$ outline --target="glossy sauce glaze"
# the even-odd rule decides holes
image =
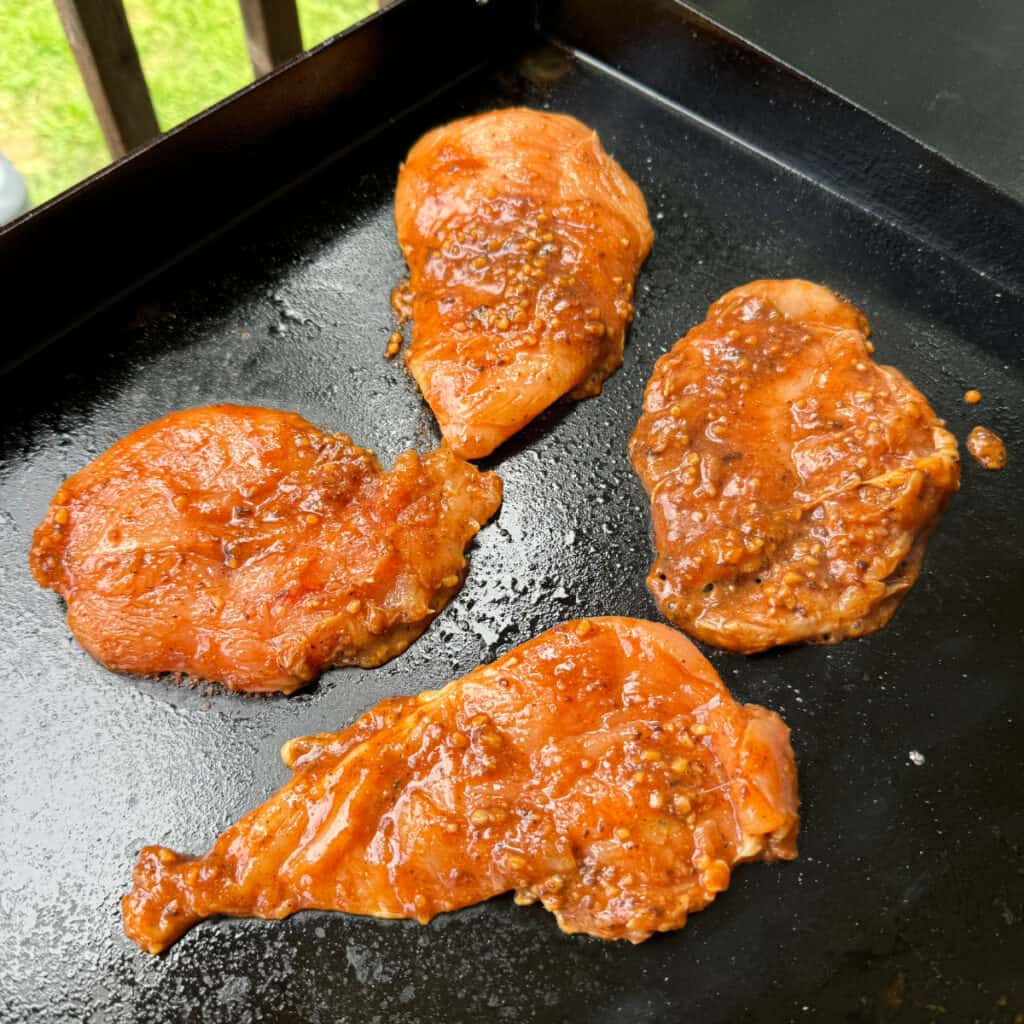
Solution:
[[[967,448],[970,453],[980,465],[989,470],[999,470],[1005,467],[1007,460],[1007,453],[1005,444],[1000,437],[988,428],[981,426],[975,426],[971,431],[967,440]]]
[[[681,634],[665,626],[630,619],[598,618],[558,626],[438,691],[384,701],[343,731],[290,741],[281,752],[294,773],[283,789],[224,833],[207,856],[188,857],[157,846],[142,850],[123,909],[126,934],[149,952],[160,952],[201,919],[221,914],[281,918],[308,907],[428,922],[434,916],[513,890],[518,903],[543,902],[565,931],[639,942],[656,932],[677,928],[728,886],[732,867],[741,861],[795,858],[798,821],[796,772],[787,729],[776,713],[735,703],[709,664]]]
[[[630,443],[632,462],[650,496],[657,557],[647,581],[665,617],[711,644],[748,653],[796,641],[833,642],[881,628],[917,578],[928,537],[959,483],[957,444],[921,394],[897,370],[874,363],[867,322],[859,311],[820,285],[797,281],[757,281],[729,292],[710,307],[707,318],[658,361],[646,391],[643,412]]]
[[[116,671],[143,673],[175,672],[249,691],[293,691],[333,664],[378,665],[406,649],[462,584],[466,565],[464,549],[500,505],[501,481],[443,450],[422,457],[407,451],[384,473],[373,454],[342,435],[326,435],[294,413],[220,405],[174,413],[126,437],[62,485],[34,537],[30,558],[37,580],[66,598],[71,631],[92,655]]]
[[[654,238],[640,190],[601,146],[595,133],[571,117],[517,108],[496,111],[454,122],[428,133],[414,146],[400,172],[395,201],[397,234],[411,274],[408,285],[397,290],[393,301],[401,319],[413,319],[412,341],[406,357],[408,367],[435,414],[447,444],[465,458],[484,457],[563,394],[578,398],[598,394],[605,378],[621,364],[626,329],[632,318],[633,282]],[[397,348],[394,338],[387,351],[393,355]]]

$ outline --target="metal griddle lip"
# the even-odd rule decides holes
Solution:
[[[625,6],[610,0],[543,0],[538,6],[538,25],[545,34],[585,62],[597,65],[622,81],[748,149],[836,195],[1017,294],[1024,294],[1024,205],[1007,192],[680,0],[641,0]]]
[[[0,255],[10,292],[27,298],[18,308],[29,311],[0,352],[0,370],[9,369],[259,209],[466,75],[540,36],[611,72],[622,80],[899,228],[1013,292],[1024,293],[1024,204],[677,0],[539,0],[534,8],[513,0],[399,0],[110,166],[0,230]]]

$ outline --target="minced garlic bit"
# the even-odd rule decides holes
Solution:
[[[390,335],[385,353],[385,359],[391,359],[398,354],[402,344],[403,338],[401,332],[395,331]]]

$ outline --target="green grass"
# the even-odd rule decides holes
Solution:
[[[107,164],[109,157],[52,0],[0,0],[0,149],[25,177],[33,203],[41,203]],[[252,79],[237,0],[125,0],[125,6],[162,130],[167,129],[234,92]],[[309,48],[377,9],[375,0],[298,0],[304,45]]]

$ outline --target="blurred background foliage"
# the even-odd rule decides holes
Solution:
[[[109,156],[52,0],[0,0],[0,149],[25,178],[33,205],[41,203],[107,164]],[[252,77],[237,0],[123,0],[162,131],[168,129],[244,86]],[[377,9],[375,0],[297,0],[304,46],[310,48]]]

